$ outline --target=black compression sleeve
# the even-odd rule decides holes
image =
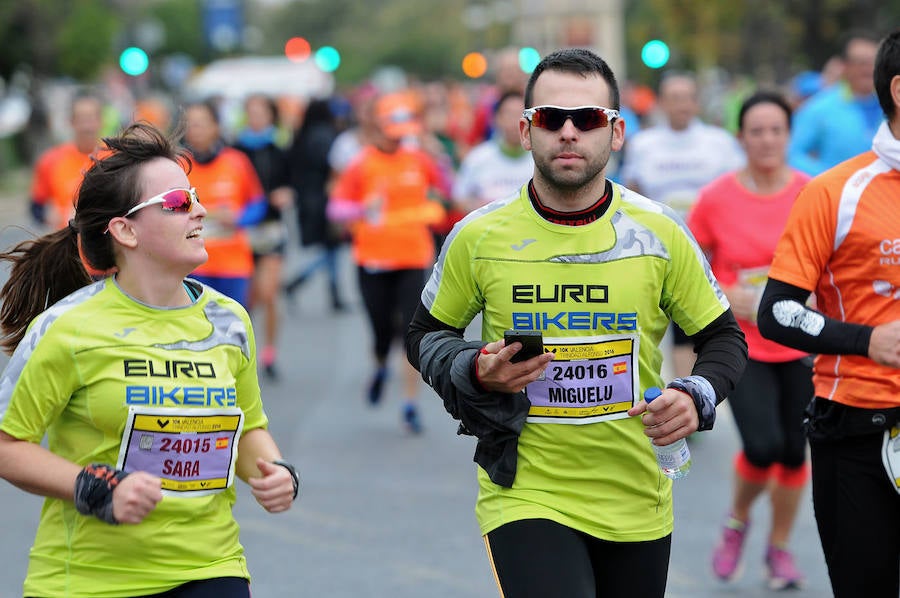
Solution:
[[[427,333],[439,330],[445,330],[454,332],[462,338],[465,330],[452,327],[442,322],[430,314],[426,307],[420,301],[417,307],[414,315],[408,327],[405,340],[408,361],[416,370],[420,370],[420,344],[423,338]]]
[[[747,345],[743,334],[730,308],[705,328],[691,337],[698,355],[691,375],[702,376],[711,384],[716,394],[716,404],[721,403],[731,392],[740,378],[746,365],[747,357]]]
[[[864,325],[844,322],[828,317],[806,306],[805,303],[811,293],[807,290],[775,279],[770,278],[763,293],[758,314],[758,327],[763,337],[793,348],[811,353],[832,354],[845,354],[867,356],[872,327]]]

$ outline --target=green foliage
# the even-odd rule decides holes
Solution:
[[[853,27],[886,33],[885,28],[900,23],[900,2],[876,0],[751,0],[621,0],[625,9],[627,78],[652,85],[659,74],[640,64],[640,47],[651,38],[665,39],[672,51],[668,68],[699,69],[708,66],[719,66],[730,72],[784,79],[802,68],[819,69],[840,47],[840,36]],[[511,38],[512,26],[493,23],[477,31],[467,29],[462,19],[467,6],[492,4],[490,0],[292,0],[276,5],[258,0],[244,0],[246,20],[264,34],[259,54],[280,55],[288,38],[299,35],[308,38],[314,50],[326,44],[336,47],[343,57],[336,75],[339,84],[358,83],[382,65],[396,65],[421,78],[461,77],[460,61],[468,51],[496,49],[517,41]],[[0,77],[6,78],[22,67],[42,77],[65,75],[88,81],[113,62],[142,19],[153,18],[165,28],[165,43],[150,54],[154,63],[174,53],[188,55],[199,65],[218,56],[206,48],[202,22],[203,0],[0,0]],[[524,7],[525,0],[514,2]]]
[[[309,0],[290,4],[276,11],[261,26],[267,33],[266,53],[282,53],[285,40],[297,35],[307,38],[314,49],[322,45],[332,45],[341,52],[342,64],[335,74],[339,83],[361,81],[382,65],[396,65],[421,78],[432,79],[449,75],[460,76],[460,61],[467,51],[482,49],[472,45],[461,18],[466,0],[445,0],[439,3],[402,0],[372,2],[356,0]]]
[[[200,2],[190,2],[183,0],[164,0],[148,7],[147,14],[155,18],[163,25],[166,32],[164,45],[154,52],[160,56],[178,53],[188,55],[198,62],[202,61],[205,57],[205,49]]]
[[[99,71],[101,66],[114,59],[112,41],[118,27],[115,20],[115,15],[106,7],[88,0],[76,3],[71,13],[60,28],[57,35],[58,63],[58,73],[79,80],[91,80]]]

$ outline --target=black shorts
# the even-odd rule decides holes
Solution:
[[[817,525],[833,591],[836,598],[896,598],[900,593],[900,497],[894,488],[883,465],[881,454],[885,430],[900,421],[900,408],[878,410],[854,408],[817,397],[807,409],[806,427],[811,450],[813,503]]]
[[[246,578],[232,577],[222,577],[212,579],[192,581],[162,593],[152,595],[144,598],[250,598],[249,582]]]
[[[508,523],[488,533],[484,538],[492,568],[502,596],[509,598],[612,598],[664,598],[671,545],[671,534],[654,541],[636,542],[613,542],[602,540],[547,519],[529,519]]]

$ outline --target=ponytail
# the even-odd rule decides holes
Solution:
[[[91,279],[81,260],[78,249],[78,236],[75,226],[71,223],[67,227],[32,240],[23,241],[8,251],[0,253],[0,260],[12,263],[9,278],[0,290],[0,327],[3,331],[0,346],[6,353],[11,354],[22,340],[31,321],[48,307],[73,292],[91,283]]]
[[[0,331],[0,348],[9,353],[13,352],[23,338],[32,320],[49,306],[92,282],[84,263],[100,271],[108,271],[116,267],[116,250],[112,236],[106,233],[111,219],[122,216],[141,200],[141,168],[151,161],[161,158],[188,165],[184,150],[174,144],[161,132],[150,125],[138,123],[128,127],[118,136],[103,139],[109,154],[101,158],[93,158],[93,164],[85,173],[77,193],[75,216],[65,228],[36,239],[22,242],[9,251],[0,253],[0,261],[12,262],[10,277],[0,291]]]

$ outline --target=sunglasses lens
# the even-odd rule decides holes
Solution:
[[[162,207],[166,210],[180,212],[189,212],[192,207],[192,196],[189,190],[177,189],[166,193],[163,197]]]
[[[532,121],[532,124],[537,127],[553,131],[560,129],[564,125],[566,118],[566,112],[556,108],[540,108],[535,111]]]
[[[578,129],[585,131],[607,126],[608,122],[606,113],[602,110],[593,108],[586,108],[574,111],[571,114],[573,122]]]
[[[597,108],[583,108],[576,110],[566,110],[549,107],[543,107],[536,110],[532,119],[532,124],[540,128],[555,131],[562,127],[567,119],[571,117],[573,123],[579,130],[586,131],[607,126],[608,120],[606,113],[602,110]]]

